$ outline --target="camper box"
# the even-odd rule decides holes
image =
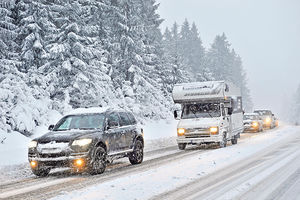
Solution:
[[[225,101],[235,97],[241,96],[239,88],[238,88],[234,85],[230,83],[225,83],[225,81],[211,81],[207,82],[203,82],[187,83],[177,84],[174,86],[172,96],[173,94],[173,99],[174,103],[184,104],[185,103],[197,102],[214,101]]]

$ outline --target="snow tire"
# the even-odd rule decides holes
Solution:
[[[132,165],[134,165],[142,163],[143,159],[143,154],[144,156],[143,149],[143,145],[142,141],[138,140],[137,140],[135,145],[134,150],[133,152],[129,154],[129,160]]]
[[[186,146],[186,144],[185,143],[182,143],[178,144],[179,151],[180,150],[185,150]]]
[[[95,148],[90,165],[88,170],[91,175],[101,174],[105,171],[106,167],[106,152],[104,148],[100,146]]]

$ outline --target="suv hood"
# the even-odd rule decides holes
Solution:
[[[218,118],[195,118],[193,119],[181,119],[178,124],[178,128],[183,128],[187,129],[192,128],[208,128],[212,126],[219,126],[219,123],[220,119]]]
[[[40,137],[35,139],[38,143],[47,143],[52,141],[61,142],[68,142],[84,137],[84,138],[89,137],[90,137],[95,133],[99,133],[99,129],[98,131],[92,130],[70,130],[68,131],[52,131],[47,133]]]

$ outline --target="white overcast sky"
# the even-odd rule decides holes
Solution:
[[[231,45],[243,59],[244,67],[247,73],[252,97],[256,108],[268,108],[274,110],[277,115],[282,111],[284,102],[292,96],[300,83],[300,0],[157,0],[160,4],[159,13],[165,21],[162,26],[163,30],[166,26],[171,26],[176,21],[181,25],[185,18],[197,24],[201,38],[206,48],[212,43],[216,35],[225,32]]]

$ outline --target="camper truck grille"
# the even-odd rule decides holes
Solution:
[[[185,137],[188,138],[193,138],[206,137],[210,137],[210,134],[209,129],[203,128],[195,128],[193,129],[186,129],[186,132]]]

